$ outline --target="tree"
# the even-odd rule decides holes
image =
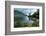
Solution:
[[[32,18],[40,19],[39,18],[39,9],[37,9],[37,13],[36,11],[32,16]]]

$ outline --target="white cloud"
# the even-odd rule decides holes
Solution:
[[[17,8],[14,10],[19,10],[20,11],[26,15],[29,15],[29,12],[32,16],[33,13],[37,11],[37,9],[32,8],[34,9],[30,8]]]
[[[33,9],[32,11],[31,9],[31,15],[35,13],[33,12],[37,12],[37,9]]]

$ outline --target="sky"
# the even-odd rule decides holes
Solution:
[[[31,8],[16,8],[13,10],[17,10],[20,11],[25,14],[28,15],[29,15],[29,12],[31,16],[35,11],[36,13],[37,9]]]

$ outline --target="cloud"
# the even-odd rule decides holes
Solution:
[[[37,11],[37,9],[32,8],[34,9],[30,8],[17,8],[13,9],[16,10],[20,11],[26,15],[29,15],[29,12],[32,16],[33,13]]]
[[[32,9],[31,11],[31,15],[35,13],[36,11],[37,13],[37,9]]]

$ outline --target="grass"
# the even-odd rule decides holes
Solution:
[[[21,21],[15,21],[14,23],[14,27],[38,27],[39,25],[39,20],[38,22],[36,18],[35,20],[33,19],[32,18],[33,22],[32,24],[25,23],[21,23]]]

